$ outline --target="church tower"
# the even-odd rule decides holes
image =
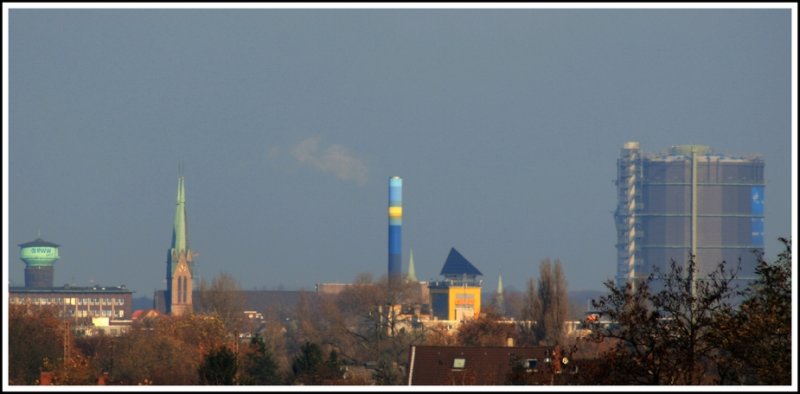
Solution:
[[[192,312],[192,299],[193,253],[188,247],[185,204],[184,178],[181,174],[179,178],[175,216],[171,247],[168,251],[166,269],[167,288],[165,296],[166,313],[175,316],[184,315]]]

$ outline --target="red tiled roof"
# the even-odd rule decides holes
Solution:
[[[153,309],[144,310],[140,309],[133,312],[131,316],[131,320],[136,320],[140,318],[150,318],[159,316],[160,314],[157,310]]]
[[[512,360],[517,357],[521,360],[537,359],[539,367],[528,372],[534,381],[549,385],[551,381],[552,369],[544,363],[545,358],[553,356],[553,349],[549,347],[459,347],[437,346],[413,346],[410,353],[407,383],[414,385],[502,385],[507,384],[511,370]]]

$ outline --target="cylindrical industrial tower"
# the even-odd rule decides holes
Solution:
[[[390,279],[397,279],[401,277],[401,261],[402,247],[401,242],[402,220],[402,179],[398,176],[394,176],[389,179],[389,199],[388,216],[389,220],[388,235],[388,274]]]
[[[674,146],[662,153],[646,153],[638,150],[638,144],[626,143],[619,160],[617,182],[619,199],[617,209],[618,249],[618,268],[617,279],[619,284],[635,279],[643,279],[657,268],[662,273],[668,272],[671,261],[686,266],[690,254],[695,257],[698,278],[704,277],[724,260],[732,270],[740,263],[738,279],[744,284],[753,278],[758,255],[753,250],[764,252],[764,161],[757,156],[734,156],[716,153],[707,145],[682,145]],[[633,147],[637,148],[638,157],[634,156]]]
[[[27,243],[19,244],[20,249],[20,257],[26,265],[25,274],[25,288],[52,288],[54,279],[54,270],[53,265],[55,261],[59,259],[58,249],[59,245],[38,238],[35,240]]]

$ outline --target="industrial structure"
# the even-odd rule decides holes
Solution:
[[[401,264],[402,248],[401,238],[402,228],[402,218],[403,214],[402,205],[402,178],[398,176],[394,176],[389,179],[389,196],[388,219],[389,223],[388,230],[388,275],[390,280],[396,280],[400,278],[402,268]]]
[[[194,266],[194,253],[189,249],[187,235],[187,224],[186,219],[184,179],[182,175],[179,177],[176,206],[171,246],[167,254],[166,269],[166,275],[167,287],[165,295],[165,313],[172,315],[179,316],[193,312],[192,301],[192,282]]]
[[[656,270],[662,273],[668,272],[671,261],[686,266],[690,255],[695,256],[697,278],[701,278],[715,269],[724,260],[731,268],[741,263],[737,279],[745,283],[753,279],[759,253],[764,253],[764,161],[756,155],[740,157],[714,153],[708,145],[677,145],[662,153],[646,153],[641,150],[638,141],[624,143],[617,167],[618,204],[614,215],[617,232],[617,268],[616,283],[621,287],[645,278]]]
[[[25,272],[25,288],[41,288],[48,289],[53,287],[54,267],[55,261],[59,259],[59,245],[46,241],[39,237],[35,240],[27,243],[19,244],[20,249],[20,257],[26,265]]]
[[[430,295],[432,314],[437,320],[464,320],[478,317],[480,313],[481,301],[481,290],[482,280],[477,277],[484,275],[479,270],[456,250],[452,247],[440,273],[445,279],[441,281],[433,281],[428,284]]]
[[[59,259],[59,245],[51,242],[45,241],[40,237],[30,242],[19,244],[21,260],[26,264],[25,275],[25,287],[9,287],[9,304],[30,307],[54,307],[57,313],[64,318],[84,319],[84,323],[89,322],[92,318],[125,319],[131,317],[132,291],[123,286],[98,286],[80,287],[72,285],[66,285],[59,287],[54,287],[54,262]]]

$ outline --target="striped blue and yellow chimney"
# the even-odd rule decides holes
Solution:
[[[401,259],[402,249],[401,242],[402,220],[402,177],[394,176],[389,179],[389,202],[388,215],[389,219],[388,240],[388,273],[390,279],[396,279],[401,277]]]

